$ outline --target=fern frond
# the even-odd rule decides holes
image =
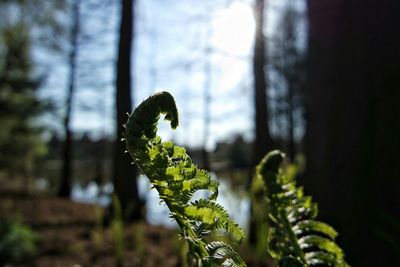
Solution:
[[[184,148],[174,145],[171,141],[162,142],[157,133],[157,125],[161,114],[165,114],[165,120],[170,121],[171,126],[174,130],[178,125],[178,112],[172,95],[167,92],[161,92],[150,97],[141,103],[132,113],[129,117],[126,125],[125,138],[127,149],[134,161],[145,173],[154,187],[159,193],[160,198],[166,204],[170,211],[170,217],[175,219],[182,232],[181,234],[189,244],[189,258],[199,266],[214,266],[219,263],[225,266],[246,266],[238,254],[229,246],[222,242],[207,244],[203,237],[213,232],[222,229],[231,235],[234,241],[240,241],[244,236],[243,230],[231,220],[223,207],[215,202],[218,195],[218,182],[211,178],[210,174],[194,165]],[[210,192],[209,197],[197,200],[192,203],[191,198],[197,190],[206,190]]]
[[[244,266],[245,264],[238,253],[230,246],[220,241],[214,241],[212,242],[206,246],[206,249],[210,256],[214,259],[218,259],[220,263],[223,266]]]
[[[304,195],[303,188],[297,187],[294,179],[294,175],[286,175],[280,168],[281,163],[284,159],[284,154],[279,151],[272,151],[265,156],[258,166],[256,172],[256,178],[263,181],[265,186],[264,191],[269,209],[268,212],[268,222],[270,227],[268,239],[268,248],[270,253],[274,258],[279,259],[278,266],[304,266],[323,265],[339,267],[340,266],[348,266],[344,259],[344,255],[341,249],[335,242],[337,233],[330,225],[316,220],[317,214],[317,205],[311,201],[311,197]]]
[[[206,224],[213,226],[214,229],[223,229],[230,233],[235,241],[240,242],[244,235],[243,231],[229,216],[225,209],[219,204],[209,200],[205,199],[200,199],[185,207],[185,212],[188,218],[195,220],[199,220]]]

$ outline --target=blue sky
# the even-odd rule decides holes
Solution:
[[[211,149],[216,142],[229,139],[233,135],[239,133],[250,139],[252,138],[253,120],[251,61],[254,25],[251,7],[253,1],[193,0],[138,0],[136,11],[137,19],[133,58],[133,97],[135,106],[148,96],[157,91],[168,90],[174,95],[180,112],[181,126],[174,132],[168,129],[166,124],[161,124],[160,134],[166,138],[173,138],[177,143],[199,147],[203,141],[203,96],[206,76],[210,81],[211,101],[210,105],[211,115],[210,138],[206,146]],[[96,10],[86,6],[82,7],[84,31],[90,28],[91,30],[81,42],[79,71],[72,123],[73,129],[78,132],[89,132],[93,135],[112,134],[114,129],[114,72],[116,49],[116,35],[119,24],[118,7],[115,3]],[[59,103],[61,113],[66,90],[66,61],[61,54],[50,54],[44,51],[36,51],[36,58],[43,63],[41,68],[48,74],[46,86],[41,92],[42,96],[52,99]],[[268,7],[266,29],[267,35],[272,35],[279,17],[279,12],[285,1],[279,0],[271,0]],[[56,117],[49,116],[46,123],[57,126]],[[207,62],[211,67],[211,75],[205,75],[204,66]],[[300,9],[304,8],[301,0],[295,0]],[[207,47],[212,51],[205,56]],[[91,0],[83,3],[96,2]]]

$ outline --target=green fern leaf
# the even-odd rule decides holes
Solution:
[[[238,254],[229,246],[222,242],[218,242],[219,248],[212,250],[218,243],[207,244],[203,237],[213,232],[223,229],[236,241],[240,241],[244,236],[243,230],[229,218],[228,214],[223,207],[215,202],[218,195],[218,189],[219,183],[215,180],[205,171],[197,168],[187,154],[185,148],[176,146],[170,141],[162,142],[157,133],[157,125],[161,114],[165,114],[165,120],[170,121],[171,126],[174,130],[178,125],[178,112],[172,95],[167,92],[161,92],[150,97],[141,103],[132,113],[129,117],[126,125],[125,138],[127,149],[134,161],[145,173],[154,187],[159,193],[161,200],[166,204],[170,211],[170,217],[175,220],[182,231],[182,235],[189,245],[189,259],[199,266],[214,266],[218,264],[224,266],[246,266]],[[194,193],[199,190],[206,190],[210,192],[209,197],[191,202]]]
[[[279,260],[277,266],[311,266],[316,265],[339,266],[348,266],[344,259],[344,255],[341,249],[335,242],[337,233],[330,225],[316,220],[317,214],[317,205],[311,201],[311,197],[304,195],[303,188],[297,187],[294,179],[294,175],[286,175],[280,167],[285,155],[279,151],[272,151],[266,155],[257,168],[256,179],[262,180],[265,186],[264,191],[266,201],[268,205],[268,223],[270,227],[268,239],[268,248],[271,256]]]
[[[215,259],[219,259],[219,260],[222,264],[222,266],[245,266],[244,262],[236,251],[230,246],[220,241],[214,241],[209,244],[206,247],[207,252],[213,257],[213,261],[215,261]]]
[[[205,199],[201,199],[194,202],[190,205],[185,207],[185,213],[188,218],[201,221],[209,225],[211,225],[216,229],[224,229],[231,234],[235,241],[240,242],[244,235],[243,231],[234,221],[230,219],[228,214],[222,206],[212,201]]]

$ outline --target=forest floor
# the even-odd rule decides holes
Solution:
[[[186,251],[185,242],[177,237],[177,230],[163,227],[150,225],[144,222],[126,225],[119,229],[112,222],[107,226],[103,226],[103,219],[104,209],[96,205],[77,203],[70,200],[40,195],[30,196],[11,191],[0,189],[0,221],[18,218],[32,229],[37,237],[37,249],[35,257],[27,263],[17,266],[60,267],[99,266],[118,266],[118,254],[122,252],[122,266],[141,266],[152,267],[187,266],[185,257]],[[118,243],[122,240],[116,239],[120,230],[123,242],[123,250],[117,251]],[[251,250],[244,246],[241,250],[246,254],[250,254]],[[249,266],[261,266],[257,264],[249,264]]]
[[[117,244],[120,240],[116,239],[118,229],[113,226],[103,226],[102,217],[104,210],[100,206],[78,203],[66,199],[44,196],[29,196],[13,192],[0,191],[0,220],[18,219],[31,228],[37,236],[37,243],[36,256],[28,262],[19,266],[57,267],[100,266],[117,266]],[[185,266],[181,263],[184,258],[182,253],[184,243],[176,238],[177,231],[160,226],[149,225],[143,222],[124,226],[120,229],[123,237],[122,266]]]

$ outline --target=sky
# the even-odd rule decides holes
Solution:
[[[212,149],[217,142],[229,140],[236,134],[242,134],[247,140],[253,137],[253,119],[251,58],[253,46],[254,22],[252,11],[252,0],[207,0],[202,1],[190,0],[137,0],[135,34],[132,58],[133,70],[133,102],[135,106],[150,95],[158,91],[167,90],[174,95],[180,114],[180,127],[173,132],[165,123],[160,123],[160,135],[167,140],[171,138],[179,144],[200,147],[203,143],[204,90],[208,88],[211,99],[209,103],[211,122],[207,148]],[[77,91],[74,96],[75,104],[73,108],[72,127],[76,132],[88,132],[93,136],[112,135],[114,131],[114,72],[118,29],[119,25],[118,5],[110,1],[96,9],[89,4],[97,0],[87,0],[82,7],[83,36],[79,52]],[[46,117],[45,121],[58,130],[60,126],[56,119],[62,114],[65,98],[67,70],[65,56],[55,53],[50,56],[48,52],[39,50],[35,54],[37,59],[44,63],[42,68],[48,75],[46,85],[41,92],[42,97],[52,99],[59,104],[59,112]],[[286,1],[272,0],[267,2],[266,29],[267,35],[272,35],[277,26],[280,11]],[[300,9],[304,9],[303,0],[292,0]]]

